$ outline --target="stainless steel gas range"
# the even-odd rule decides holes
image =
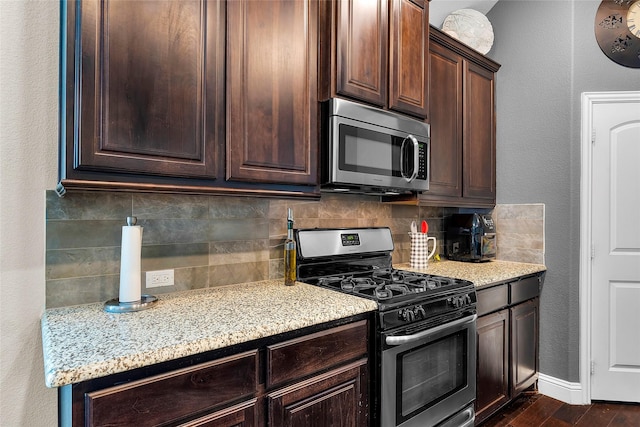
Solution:
[[[329,229],[298,229],[295,233],[298,248],[297,265],[298,280],[374,300],[378,303],[373,340],[371,385],[373,425],[382,427],[473,426],[475,417],[474,411],[476,367],[476,296],[474,284],[467,281],[395,269],[392,265],[391,254],[394,248],[390,228],[375,228]]]

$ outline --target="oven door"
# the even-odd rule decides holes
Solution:
[[[476,314],[450,322],[407,335],[393,334],[383,335],[381,401],[381,427],[391,427],[434,426],[440,423],[446,424],[447,419],[462,412],[468,420],[460,421],[459,425],[473,425],[473,406],[469,412],[469,404],[475,400],[476,386]]]

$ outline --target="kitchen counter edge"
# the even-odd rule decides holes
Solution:
[[[105,312],[103,303],[47,309],[41,320],[46,387],[59,387],[226,347],[296,330],[372,311],[378,307],[373,301],[298,282],[295,286],[284,286],[283,281],[267,280],[255,282],[158,295],[159,302],[150,309],[138,312],[117,314]]]
[[[417,269],[411,268],[409,263],[394,265],[395,268],[435,275],[443,276],[466,280],[473,282],[476,288],[480,288],[506,282],[526,275],[535,274],[546,271],[546,266],[541,264],[526,263],[496,260],[480,263],[462,262],[445,260],[437,261],[430,260],[426,269]]]

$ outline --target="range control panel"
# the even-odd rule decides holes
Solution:
[[[360,239],[359,234],[355,233],[351,233],[347,234],[341,234],[341,239],[343,247],[344,246],[356,246],[360,245]]]

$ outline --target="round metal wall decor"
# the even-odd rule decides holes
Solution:
[[[594,27],[596,40],[604,54],[613,61],[624,66],[634,68],[640,68],[640,0],[606,0],[601,2],[596,14]]]

